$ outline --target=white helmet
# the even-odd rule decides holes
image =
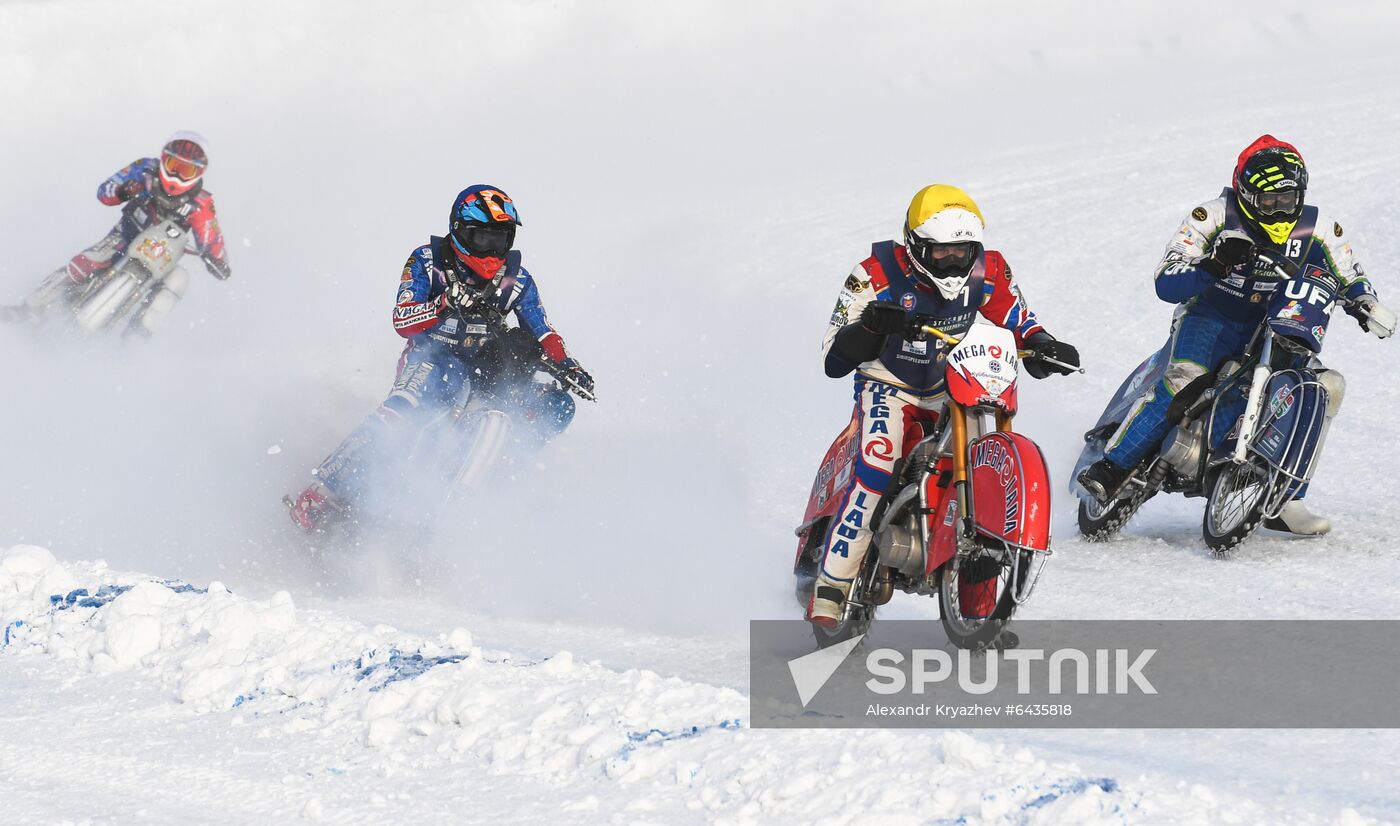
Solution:
[[[961,292],[983,250],[983,222],[978,208],[968,195],[958,188],[946,185],[933,185],[920,191],[912,200],[906,219],[904,241],[917,279],[936,288],[945,299],[952,300]]]

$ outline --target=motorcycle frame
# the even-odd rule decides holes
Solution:
[[[1258,426],[1262,419],[1263,397],[1273,376],[1286,371],[1272,369],[1275,333],[1266,318],[1261,322],[1241,355],[1236,369],[1216,382],[1207,392],[1211,394],[1210,406],[1205,410],[1189,410],[1178,426],[1199,415],[1207,415],[1202,454],[1194,479],[1194,487],[1184,492],[1189,496],[1207,494],[1204,485],[1208,470],[1225,461],[1242,464],[1248,461]],[[1245,375],[1249,376],[1250,385],[1236,443],[1228,457],[1213,457],[1210,445],[1214,443],[1216,410],[1229,389],[1237,385]],[[1168,467],[1160,451],[1133,473],[1125,483],[1124,488],[1139,486],[1149,495],[1162,489]],[[1309,482],[1316,463],[1316,448],[1309,458],[1306,474],[1301,477],[1282,468],[1255,448],[1254,453],[1264,459],[1271,469],[1270,486],[1280,473],[1299,485]],[[1283,276],[1292,277],[1298,270],[1298,266],[1287,260],[1278,260],[1275,265]],[[1287,497],[1283,497],[1264,513],[1267,518],[1273,518],[1287,501]],[[1325,395],[1326,389],[1314,378],[1299,384],[1310,385],[1317,384]],[[1290,449],[1299,429],[1295,428],[1290,435]],[[1333,306],[1345,305],[1345,301],[1337,297]]]
[[[136,234],[117,260],[101,275],[90,280],[86,287],[71,304],[73,319],[79,327],[95,331],[118,323],[151,299],[156,289],[176,270],[181,268],[181,263],[186,255],[197,254],[197,250],[190,245],[191,229],[177,216],[166,215]],[[179,229],[178,235],[171,235],[168,228],[163,234],[167,240],[179,239],[178,254],[158,276],[136,252],[133,248],[141,238],[168,223]],[[133,286],[113,309],[100,312],[105,318],[98,324],[92,317],[100,308],[89,307],[89,303],[124,276],[130,277]]]

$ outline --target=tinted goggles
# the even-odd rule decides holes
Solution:
[[[973,242],[940,243],[915,237],[913,241],[914,247],[913,253],[925,264],[938,269],[961,269],[971,266],[978,252],[978,245]]]
[[[467,223],[454,230],[453,234],[461,246],[474,256],[502,257],[513,247],[516,225],[508,223],[489,225],[474,223]]]
[[[162,154],[162,166],[167,176],[187,183],[195,181],[203,174],[205,162],[185,158],[169,152]]]
[[[1246,190],[1245,195],[1248,202],[1262,215],[1293,214],[1301,204],[1303,195],[1300,190],[1293,189],[1264,192],[1255,192]]]

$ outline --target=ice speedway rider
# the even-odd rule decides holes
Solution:
[[[1218,197],[1193,208],[1177,230],[1154,274],[1157,297],[1178,306],[1172,321],[1169,364],[1160,382],[1146,389],[1108,443],[1104,458],[1082,471],[1078,482],[1102,504],[1110,504],[1133,468],[1159,447],[1170,427],[1167,413],[1174,396],[1197,378],[1243,352],[1264,316],[1279,275],[1254,269],[1257,251],[1268,251],[1299,266],[1312,263],[1339,277],[1344,308],[1366,329],[1384,337],[1394,330],[1395,318],[1379,301],[1339,223],[1305,203],[1309,174],[1300,152],[1293,146],[1266,133],[1240,152],[1230,186]],[[1330,522],[1303,506],[1304,487],[1266,527],[1302,535],[1320,535],[1330,531]],[[1321,443],[1343,400],[1345,385],[1342,375],[1313,362],[1329,398]]]
[[[317,530],[329,511],[355,506],[363,497],[367,467],[406,458],[413,446],[402,438],[431,413],[449,403],[474,371],[493,369],[494,360],[511,355],[547,361],[584,392],[591,394],[595,381],[567,352],[563,339],[548,321],[533,275],[520,264],[520,253],[513,251],[516,228],[522,224],[514,202],[500,188],[477,184],[460,192],[452,205],[447,237],[434,236],[410,255],[402,272],[392,316],[394,330],[407,341],[389,397],[312,472],[317,479],[291,503],[291,517],[303,530]],[[574,404],[567,391],[551,385],[532,384],[522,412],[542,440],[564,431],[574,415]],[[505,330],[502,322],[512,313],[519,325]]]
[[[942,342],[919,330],[920,325],[931,325],[959,337],[973,325],[977,313],[1014,334],[1018,346],[1035,352],[1023,364],[1036,379],[1072,370],[1041,360],[1047,358],[1078,367],[1078,350],[1046,332],[1024,300],[1000,251],[984,248],[982,212],[968,194],[954,186],[939,184],[925,187],[915,195],[907,211],[902,245],[890,240],[873,244],[872,255],[855,267],[845,281],[824,338],[825,373],[838,379],[854,372],[855,410],[860,429],[860,444],[854,471],[841,494],[842,500],[824,542],[822,562],[807,609],[807,620],[832,629],[839,623],[853,581],[872,542],[871,517],[888,486],[895,463],[919,439],[923,425],[935,422],[947,402]]]
[[[100,240],[74,257],[64,266],[51,273],[20,307],[5,308],[9,316],[36,317],[56,302],[74,297],[91,278],[107,271],[122,260],[132,239],[165,216],[176,215],[189,227],[197,250],[210,273],[220,280],[227,279],[231,273],[211,194],[203,188],[203,177],[208,165],[207,141],[195,132],[179,131],[163,145],[159,158],[139,158],[104,181],[97,190],[97,197],[105,206],[123,205],[120,221]],[[164,281],[161,288],[178,301],[188,287],[188,276],[179,269]],[[142,314],[133,319],[131,329],[148,333],[158,319],[145,317],[146,311],[157,305],[167,312],[173,301],[149,302]]]

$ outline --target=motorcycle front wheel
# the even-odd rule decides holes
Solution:
[[[1206,484],[1207,500],[1202,525],[1203,538],[1216,556],[1223,557],[1251,536],[1264,520],[1264,504],[1271,499],[1268,468],[1256,458],[1244,463],[1225,462],[1209,470]]]
[[[1011,583],[1011,565],[1005,565],[988,555],[967,559],[960,555],[938,568],[938,597],[941,621],[949,640],[960,648],[979,649],[991,646],[1003,631],[1015,609]],[[1022,551],[1017,553],[1016,564],[1020,567],[1019,576],[1022,583],[1029,572],[1032,553]]]

